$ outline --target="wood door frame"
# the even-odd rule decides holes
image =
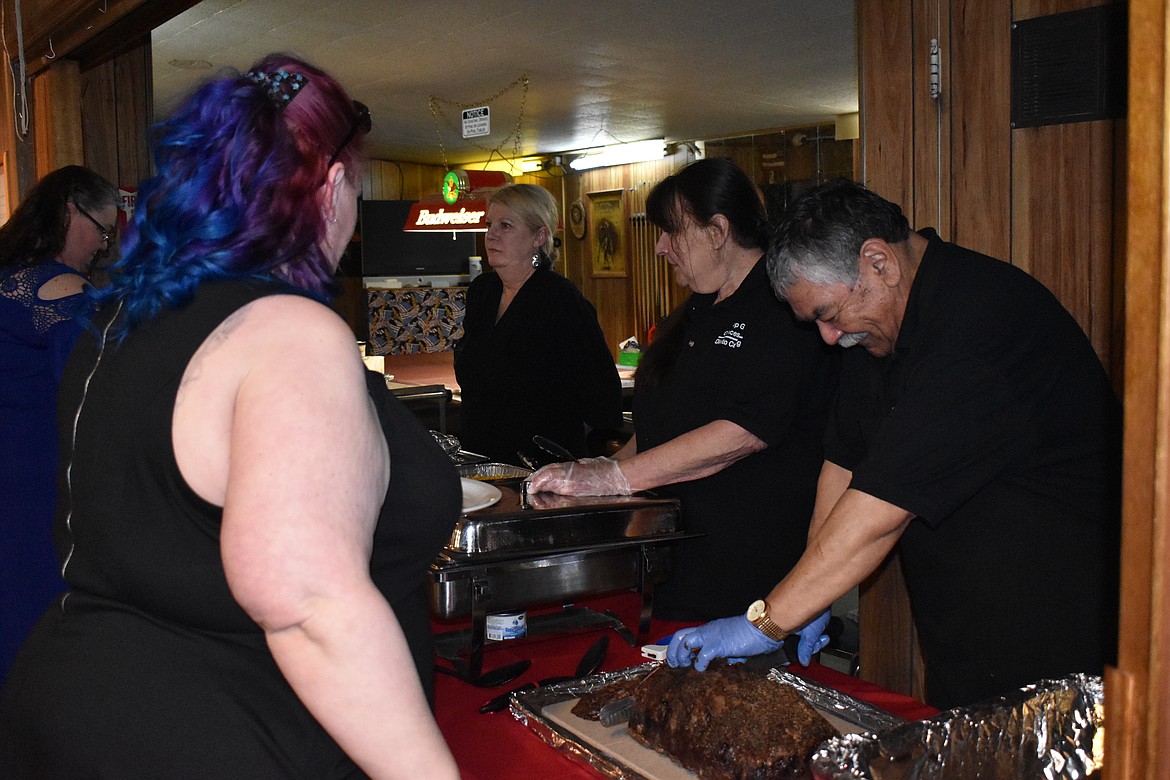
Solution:
[[[1170,549],[1170,272],[1167,259],[1170,216],[1167,124],[1168,10],[1166,0],[1130,0],[1129,49],[1130,54],[1127,151],[1125,281],[1125,431],[1121,599],[1118,664],[1106,673],[1106,776],[1110,778],[1162,778],[1170,776],[1170,644],[1167,640],[1167,595],[1170,591]]]

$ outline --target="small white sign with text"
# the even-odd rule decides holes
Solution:
[[[484,106],[475,108],[463,109],[462,114],[462,133],[464,139],[469,138],[490,135],[490,107]]]

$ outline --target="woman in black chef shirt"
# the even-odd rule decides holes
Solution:
[[[491,271],[476,278],[468,290],[463,337],[455,347],[455,372],[461,391],[461,443],[464,448],[503,462],[520,464],[534,452],[533,435],[542,435],[582,456],[586,454],[586,428],[618,428],[621,423],[621,388],[613,357],[607,346],[593,307],[572,282],[552,270],[558,252],[553,242],[558,208],[550,192],[536,185],[520,184],[501,187],[489,199],[485,245]]]
[[[692,290],[690,298],[664,321],[643,357],[635,378],[634,419],[637,433],[615,456],[547,466],[532,477],[531,489],[574,495],[624,494],[647,489],[681,500],[683,528],[706,536],[673,545],[673,577],[655,592],[655,614],[678,619],[708,619],[740,611],[770,591],[777,576],[789,571],[804,549],[822,457],[821,442],[826,408],[834,386],[835,360],[812,328],[796,323],[790,309],[774,296],[762,258],[767,226],[763,200],[751,180],[728,159],[707,159],[692,164],[657,184],[647,199],[647,216],[662,232],[655,250],[673,269],[676,282]]]

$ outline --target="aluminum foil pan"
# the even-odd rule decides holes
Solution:
[[[991,779],[1040,778],[1084,778],[1100,770],[1103,757],[1103,689],[1101,677],[1082,674],[1056,680],[1042,680],[1008,696],[1000,697],[969,707],[952,709],[932,718],[899,726],[878,735],[846,735],[826,741],[813,755],[811,765],[816,777],[828,780],[932,780],[936,778],[978,777]]]
[[[693,774],[647,748],[637,748],[647,754],[646,763],[632,762],[628,753],[612,747],[611,739],[595,736],[600,726],[591,721],[558,716],[564,704],[612,683],[647,674],[659,666],[658,661],[622,670],[602,673],[576,681],[514,693],[510,708],[513,716],[549,744],[580,764],[590,767],[605,777],[623,780],[671,780],[675,778],[694,778]],[[774,682],[792,685],[816,708],[842,731],[858,731],[870,734],[904,724],[903,720],[863,702],[779,668],[773,668],[768,675]],[[615,726],[608,730],[616,734],[624,730],[624,726]]]
[[[533,471],[527,469],[502,463],[490,462],[460,465],[457,468],[460,477],[483,480],[493,480],[515,478],[525,478],[532,475]]]

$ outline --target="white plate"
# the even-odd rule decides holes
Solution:
[[[502,498],[502,492],[495,486],[482,481],[465,478],[461,478],[462,498],[462,512],[466,513],[492,506]]]

